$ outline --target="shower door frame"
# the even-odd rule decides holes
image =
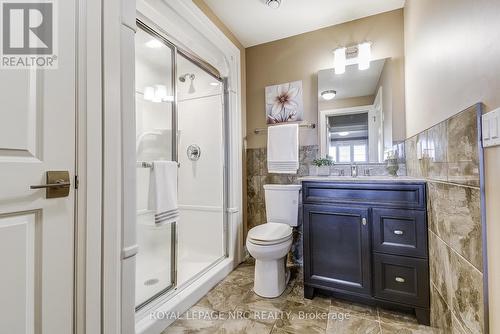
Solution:
[[[154,307],[158,304],[163,303],[173,296],[175,291],[179,288],[187,286],[214,267],[229,256],[228,237],[228,160],[228,152],[226,139],[229,138],[228,133],[227,115],[228,115],[229,100],[228,80],[220,75],[219,71],[202,59],[186,50],[181,48],[169,40],[169,38],[159,31],[152,28],[153,24],[144,18],[136,18],[136,24],[138,28],[158,39],[172,50],[172,59],[171,63],[172,69],[172,90],[174,98],[172,105],[172,161],[176,161],[179,165],[178,132],[178,113],[177,80],[177,57],[180,56],[197,66],[222,84],[223,89],[222,96],[222,125],[223,159],[222,163],[223,173],[223,203],[222,207],[223,215],[223,255],[217,260],[191,278],[179,287],[177,285],[178,251],[178,240],[177,221],[173,224],[171,236],[171,271],[172,283],[167,287],[161,291],[155,294],[142,303],[135,307],[136,314],[143,311]]]

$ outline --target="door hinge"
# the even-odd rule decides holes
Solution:
[[[79,185],[79,180],[78,175],[75,175],[74,182],[75,189],[78,189]]]

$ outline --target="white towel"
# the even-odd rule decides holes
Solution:
[[[177,180],[178,166],[176,161],[154,161],[152,171],[151,170],[149,193],[149,209],[155,212],[155,223],[160,224],[172,222],[175,222],[179,216],[178,202],[177,197]]]
[[[296,174],[299,167],[299,124],[287,124],[283,125],[270,126],[268,130],[267,157],[268,173]]]

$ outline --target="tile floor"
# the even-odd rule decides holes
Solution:
[[[253,293],[253,263],[249,261],[241,265],[220,283],[179,319],[163,332],[163,334],[180,333],[218,333],[227,334],[231,333],[252,334],[288,334],[297,333],[314,334],[318,333],[327,334],[383,334],[387,333],[410,334],[428,334],[441,333],[438,329],[418,325],[414,316],[362,305],[354,304],[323,296],[317,296],[312,300],[303,299],[303,290],[302,277],[296,268],[292,268],[292,278],[285,292],[280,297],[273,299],[261,298]]]

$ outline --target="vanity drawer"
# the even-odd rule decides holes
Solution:
[[[429,283],[428,260],[374,253],[374,297],[386,300],[396,300],[401,303],[417,306],[428,307],[429,303]]]
[[[381,183],[325,182],[303,182],[303,199],[304,203],[324,203],[347,204],[378,206],[398,208],[419,209],[425,209],[426,204],[425,195],[425,184],[421,183]]]
[[[399,255],[419,257],[427,258],[427,230],[426,215],[425,211],[414,210],[392,209],[372,208],[373,244],[373,250],[377,252]]]

